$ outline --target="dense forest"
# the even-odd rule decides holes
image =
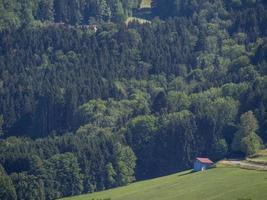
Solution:
[[[0,0],[0,199],[12,200],[49,199],[102,190],[127,184],[131,182],[165,175],[190,168],[195,156],[207,156],[215,161],[228,156],[240,156],[251,155],[267,143],[267,1],[260,0],[152,0],[151,23],[140,24],[136,21],[126,25],[124,21],[139,9],[140,0]],[[91,27],[97,26],[97,31]]]

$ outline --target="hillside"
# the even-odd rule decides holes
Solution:
[[[135,182],[141,182],[128,187],[143,187],[142,181],[165,176],[190,169],[196,157],[207,157],[216,162],[225,158],[239,157],[239,160],[226,160],[226,164],[247,168],[265,168],[266,160],[264,152],[254,155],[267,144],[267,0],[89,0],[0,0],[0,200],[53,200],[65,197],[99,192],[112,188],[119,188]],[[206,195],[205,191],[212,191],[211,197],[217,192],[214,178],[206,184],[192,185],[196,176],[204,183],[209,177],[193,174],[183,176],[178,174],[161,185],[150,181],[151,186],[144,186],[152,189],[142,192],[136,190],[138,198],[172,196],[172,190],[176,183],[181,181],[187,189],[181,188],[176,195]],[[216,169],[208,172],[228,181],[235,181],[228,169]],[[250,176],[239,177],[240,187],[247,180],[251,180]],[[254,193],[253,189],[243,188],[244,191]]]
[[[131,200],[175,200],[179,199],[194,200],[230,200],[228,199],[237,200],[245,199],[262,200],[267,198],[267,193],[266,189],[267,185],[267,172],[254,170],[249,170],[231,167],[223,167],[221,166],[207,171],[195,173],[191,173],[187,171],[164,177],[135,183],[131,184],[127,186],[98,193],[67,198],[64,200],[82,200],[101,199],[124,200],[124,199]]]

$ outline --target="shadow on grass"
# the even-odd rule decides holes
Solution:
[[[178,175],[179,177],[184,176],[191,174],[195,172],[196,171],[192,170],[188,172],[183,174]]]

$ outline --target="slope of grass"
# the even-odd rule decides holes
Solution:
[[[266,164],[267,166],[267,149],[265,149],[258,152],[258,153],[246,159],[250,162],[253,162],[261,164]]]
[[[241,168],[225,167],[218,167],[204,172],[192,173],[188,171],[160,178],[134,183],[127,186],[97,193],[66,198],[66,200],[109,200],[179,200],[253,200],[262,200],[267,199],[267,172],[262,171],[239,169]]]

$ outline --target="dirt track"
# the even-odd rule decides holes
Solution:
[[[262,170],[267,170],[267,165],[263,165],[249,162],[247,162],[240,160],[222,160],[224,161],[220,161],[220,163],[230,165],[237,166],[245,168],[257,169]]]

